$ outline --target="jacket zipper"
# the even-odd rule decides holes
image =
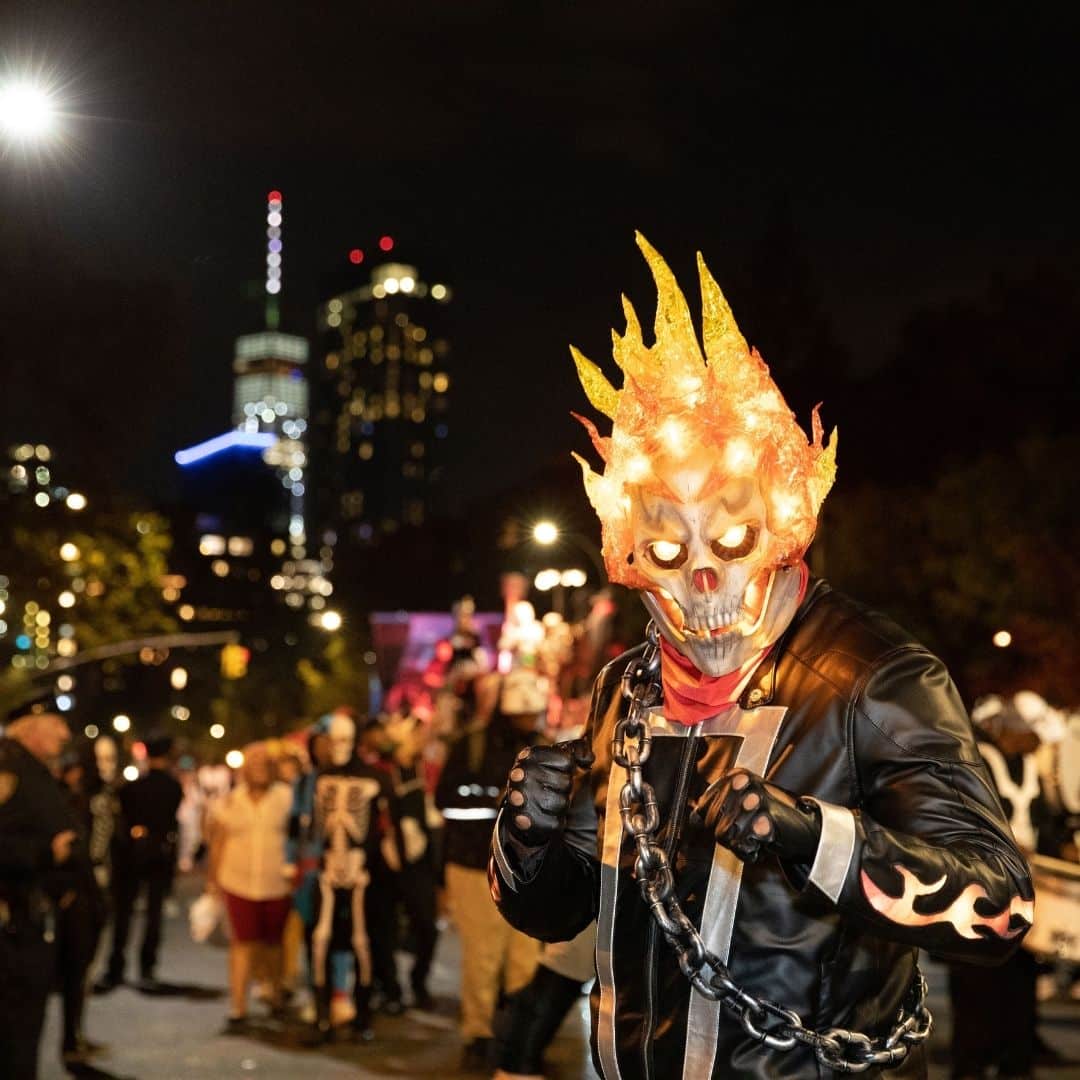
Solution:
[[[642,1064],[646,1080],[654,1080],[653,1041],[655,1027],[656,967],[655,959],[659,930],[655,920],[650,917],[650,926],[645,959],[645,976],[646,994],[642,1049]],[[672,805],[674,820],[665,849],[669,861],[674,869],[674,853],[680,839],[686,816],[686,799],[690,776],[694,762],[699,728],[695,727],[692,733],[686,738]]]

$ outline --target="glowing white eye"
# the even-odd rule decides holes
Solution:
[[[686,561],[687,555],[686,545],[675,542],[658,540],[651,542],[648,546],[648,553],[654,563],[664,569],[676,569]]]
[[[748,527],[745,523],[739,525],[731,526],[717,541],[720,545],[726,548],[735,548],[742,544],[746,536]]]
[[[745,523],[729,527],[719,538],[711,542],[711,550],[719,558],[725,561],[731,561],[745,557],[755,548],[758,537],[758,527],[752,524]]]

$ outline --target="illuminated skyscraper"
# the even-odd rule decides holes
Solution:
[[[438,480],[442,444],[448,435],[449,345],[444,329],[452,291],[443,283],[426,283],[415,266],[389,261],[372,267],[368,283],[332,295],[317,311],[319,366],[312,434],[320,477],[319,524],[352,541],[371,542],[406,525],[421,525],[429,515],[433,486]],[[386,253],[394,243],[385,236],[379,246]],[[349,256],[354,265],[363,259],[356,250]]]
[[[283,199],[280,191],[268,193],[266,219],[265,329],[236,338],[233,367],[232,430],[176,454],[176,461],[193,477],[188,487],[199,489],[198,497],[216,509],[202,513],[206,533],[200,541],[200,552],[222,546],[216,541],[238,529],[236,548],[247,547],[239,542],[258,532],[279,561],[280,572],[270,575],[272,589],[283,591],[290,607],[321,607],[324,601],[319,589],[330,567],[329,558],[309,559],[306,524],[308,396],[306,371],[309,349],[307,338],[280,331],[279,299],[283,285]],[[208,535],[215,543],[203,544]]]

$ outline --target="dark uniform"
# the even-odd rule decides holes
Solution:
[[[55,897],[65,891],[66,866],[56,866],[52,851],[52,838],[70,828],[71,822],[63,794],[47,767],[15,740],[0,737],[0,1072],[14,1080],[26,1080],[36,1075],[38,1047],[46,1002],[55,971]]]
[[[437,871],[428,823],[424,777],[420,766],[395,766],[390,771],[395,795],[392,809],[401,843],[401,870],[397,876],[398,898],[408,918],[414,961],[410,976],[415,1005],[430,1008],[431,1002],[427,982],[438,938],[437,919]],[[423,850],[417,854],[410,853],[409,826],[402,827],[402,820],[411,819],[424,839]]]
[[[146,920],[140,952],[140,978],[145,981],[153,981],[161,935],[162,906],[173,881],[177,847],[177,811],[182,798],[182,790],[178,781],[163,769],[152,767],[146,775],[121,788],[118,794],[120,814],[112,852],[112,887],[115,918],[111,953],[105,986],[122,983],[125,972],[125,953],[135,901],[143,885],[147,888]]]
[[[97,882],[90,846],[92,818],[89,799],[84,790],[73,790],[61,783],[59,787],[67,807],[68,827],[76,833],[70,856],[61,869],[65,879],[49,883],[54,894],[57,887],[62,891],[53,897],[57,902],[56,934],[59,987],[63,1002],[62,1053],[66,1063],[81,1060],[83,1049],[82,1022],[86,999],[87,975],[94,958],[107,913],[105,898]]]

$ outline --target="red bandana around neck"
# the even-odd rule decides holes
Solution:
[[[771,645],[752,656],[747,662],[733,672],[715,677],[701,673],[692,662],[670,645],[666,639],[661,638],[661,672],[664,700],[663,712],[667,720],[689,726],[695,725],[720,713],[737,699],[743,681],[771,651]],[[809,570],[805,562],[800,562],[800,587],[797,606],[802,602],[808,586]]]

